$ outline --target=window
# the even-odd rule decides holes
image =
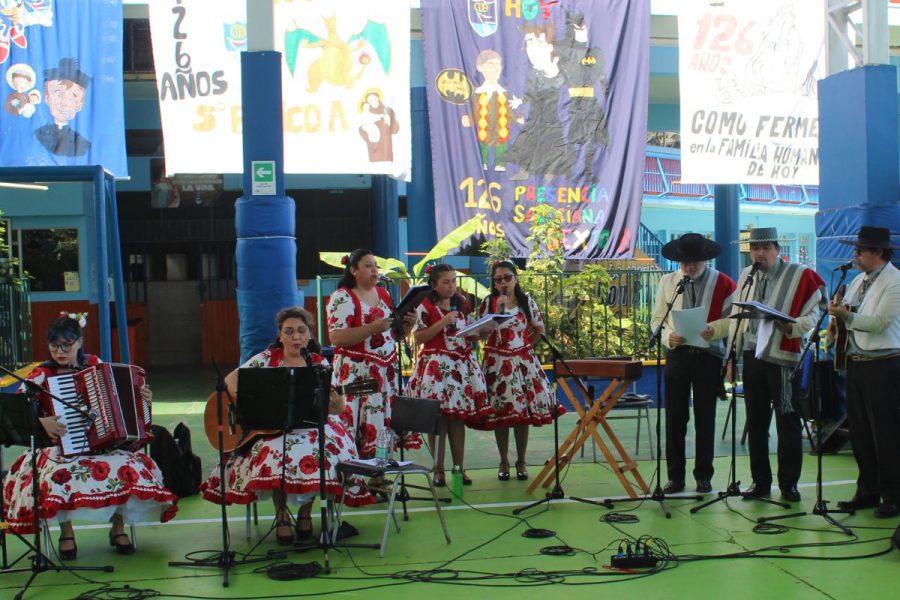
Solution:
[[[33,292],[81,292],[81,284],[79,267],[78,230],[74,229],[43,229],[21,230],[21,256],[22,266],[31,276],[31,288]]]

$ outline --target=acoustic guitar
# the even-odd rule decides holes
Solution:
[[[831,320],[834,325],[833,337],[831,345],[834,347],[834,368],[838,371],[846,371],[847,363],[847,354],[849,342],[849,334],[846,322],[835,318]],[[842,283],[837,290],[832,300],[832,305],[836,306],[842,303],[846,290],[846,285]],[[848,307],[851,312],[855,312],[855,307]]]
[[[224,420],[222,431],[222,451],[227,453],[242,449],[253,443],[260,437],[276,435],[281,433],[282,429],[260,430],[249,430],[245,432],[237,420],[237,400],[226,389],[222,394],[222,408]],[[209,397],[204,412],[204,429],[210,444],[215,450],[219,450],[219,428],[217,414],[217,392],[213,392]],[[378,385],[375,379],[363,379],[356,382],[333,388],[340,394],[366,394],[378,392]]]

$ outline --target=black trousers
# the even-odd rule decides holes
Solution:
[[[852,447],[859,470],[857,494],[861,496],[880,496],[887,502],[900,503],[900,356],[880,360],[864,361],[848,360],[847,379],[847,409]]]
[[[666,358],[665,382],[666,422],[666,458],[668,477],[671,481],[684,482],[686,469],[685,437],[690,416],[689,404],[693,388],[693,400],[695,443],[695,464],[693,472],[695,480],[710,480],[714,472],[713,466],[715,435],[716,393],[719,386],[722,362],[719,358],[699,348],[683,346],[668,352]]]
[[[778,484],[781,489],[794,487],[799,480],[802,464],[802,424],[798,409],[783,415],[777,408],[780,401],[782,384],[781,377],[781,366],[754,358],[753,352],[743,352],[743,382],[747,421],[750,463],[752,480],[759,486],[766,487],[772,485],[772,472],[769,460],[769,430],[771,421],[772,407],[776,405],[775,414],[777,436]]]

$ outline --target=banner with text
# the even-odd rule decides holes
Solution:
[[[408,180],[411,162],[410,105],[410,19],[408,2],[374,2],[367,0],[307,0],[303,2],[282,2],[274,4],[275,50],[282,53],[283,118],[286,173],[351,173],[384,174]],[[241,54],[247,47],[246,0],[158,0],[150,4],[150,20],[163,131],[167,173],[242,173]]]
[[[708,0],[682,0],[679,14],[679,64],[681,108],[681,181],[685,183],[738,184],[818,184],[818,125],[817,80],[825,76],[824,44],[825,38],[825,16],[823,0],[759,0],[755,2],[728,2],[713,6]]]
[[[627,258],[632,254],[639,224],[648,99],[649,3],[641,0],[561,0],[553,3],[534,0],[422,0],[422,10],[428,104],[434,178],[436,224],[439,239],[477,214],[484,215],[483,227],[461,250],[469,253],[477,251],[482,241],[505,236],[518,256],[529,255],[527,240],[534,207],[545,202],[563,211],[566,254],[571,258]]]
[[[2,0],[0,4],[0,74],[6,88],[2,95],[3,109],[0,113],[0,166],[66,166],[101,165],[118,177],[128,176],[125,142],[123,87],[122,5],[120,0]]]

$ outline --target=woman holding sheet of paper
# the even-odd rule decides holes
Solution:
[[[445,484],[444,467],[445,440],[449,435],[452,464],[460,468],[465,486],[473,483],[464,472],[465,423],[484,419],[490,415],[492,408],[488,405],[485,379],[474,355],[471,341],[465,336],[456,335],[460,330],[473,322],[469,303],[457,292],[456,273],[450,264],[443,263],[427,267],[428,282],[432,289],[429,295],[416,309],[417,323],[414,335],[417,344],[422,346],[408,386],[409,395],[440,401],[442,415],[439,440],[430,439],[429,444],[435,457],[435,485]]]
[[[510,475],[508,458],[509,428],[514,428],[517,457],[515,464],[517,480],[527,480],[526,454],[530,424],[538,426],[551,423],[553,419],[552,409],[556,404],[551,387],[533,348],[544,332],[544,324],[536,302],[521,289],[518,282],[516,265],[506,260],[493,263],[491,271],[492,285],[491,294],[480,305],[480,314],[496,313],[513,315],[491,332],[484,347],[483,370],[488,387],[488,396],[494,412],[477,426],[494,430],[500,459],[498,478],[502,481],[508,480]],[[565,411],[559,406],[560,415]]]

